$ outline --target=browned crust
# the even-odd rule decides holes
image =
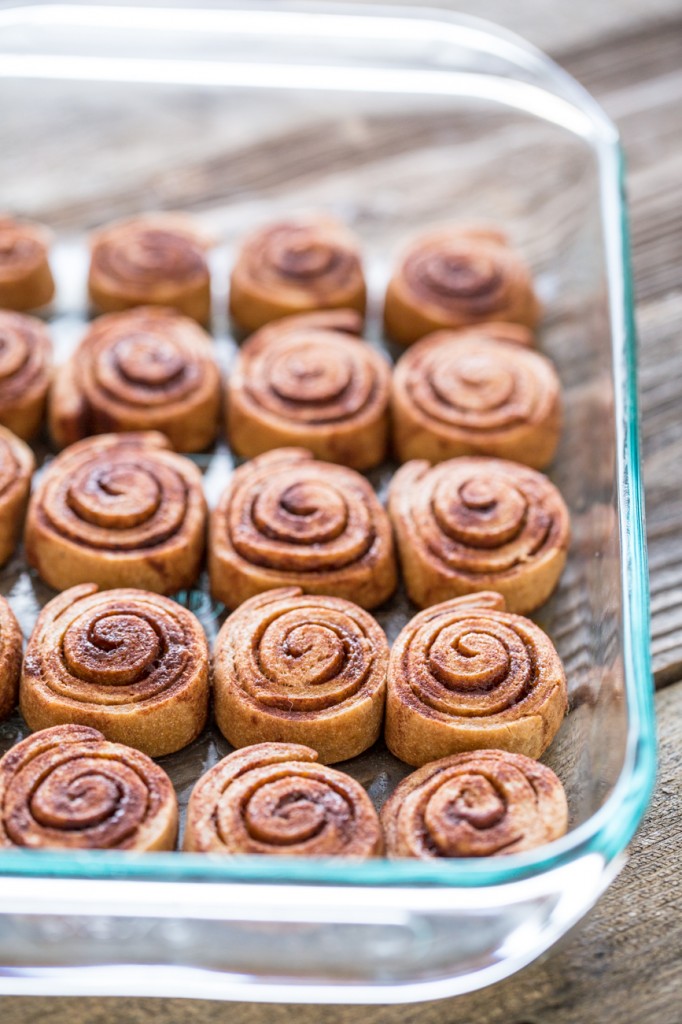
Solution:
[[[351,308],[364,315],[366,303],[366,288],[357,241],[344,225],[328,217],[287,219],[263,226],[246,237],[238,250],[231,276],[229,306],[232,317],[242,329],[251,332],[274,320],[291,315],[326,309]]]
[[[80,441],[62,452],[48,467],[30,501],[25,536],[27,560],[51,586],[62,590],[81,583],[94,583],[104,589],[127,585],[168,595],[193,584],[198,574],[204,549],[206,509],[199,469],[189,460],[169,450],[167,440],[156,432],[101,436]]]
[[[77,725],[63,725],[35,733],[14,746],[0,760],[0,847],[26,847],[34,849],[114,849],[136,851],[172,850],[175,845],[178,817],[176,796],[167,774],[142,752],[122,745],[107,742],[97,730]]]
[[[554,485],[542,473],[510,461],[481,457],[461,457],[432,466],[421,459],[405,463],[394,476],[390,486],[388,507],[395,532],[405,584],[410,597],[420,608],[476,591],[495,590],[504,596],[510,611],[525,614],[537,608],[551,595],[565,564],[570,537],[569,515],[563,499]]]
[[[534,292],[530,272],[503,234],[498,231],[475,227],[454,227],[425,234],[413,240],[396,266],[387,289],[384,312],[386,332],[398,343],[408,345],[433,331],[490,321],[510,322],[533,328],[540,317],[540,306]]]
[[[299,587],[269,591],[242,604],[226,621],[218,636],[214,651],[214,699],[217,724],[232,746],[241,747],[264,741],[301,743],[315,749],[322,763],[335,763],[359,755],[378,739],[383,719],[388,658],[388,643],[382,629],[368,613],[351,602],[328,596],[304,595]]]
[[[500,596],[483,593],[438,604],[418,614],[402,630],[392,648],[389,665],[385,738],[390,750],[404,762],[417,766],[454,753],[495,747],[537,758],[549,747],[567,712],[567,687],[562,663],[549,637],[530,620],[495,607],[494,597],[504,606]]]
[[[91,240],[91,260],[88,281],[91,302],[102,312],[115,312],[142,305],[171,307],[204,325],[210,318],[210,271],[206,260],[207,240],[200,233],[190,218],[174,214],[156,214],[114,222],[94,233]]]
[[[98,592],[97,586],[84,584],[64,592],[44,606],[28,643],[21,681],[20,706],[23,717],[34,731],[61,724],[74,723],[95,728],[111,741],[125,743],[157,758],[185,747],[199,735],[207,720],[209,693],[209,654],[206,638],[196,617],[187,609],[163,596],[134,589],[118,589]]]
[[[301,856],[340,856],[365,858],[382,855],[383,839],[378,817],[370,799],[360,784],[345,774],[317,763],[317,752],[305,746],[287,743],[263,743],[241,749],[226,757],[206,773],[197,783],[190,798],[183,849],[188,852]]]
[[[476,857],[514,854],[537,847],[561,837],[566,832],[568,820],[567,802],[563,786],[551,769],[528,757],[499,750],[481,750],[447,757],[426,765],[402,781],[384,806],[381,816],[388,856],[427,859],[446,857]]]
[[[157,430],[165,435],[177,452],[201,451],[214,441],[219,424],[221,400],[220,373],[213,355],[211,338],[196,322],[170,309],[141,307],[133,310],[105,315],[96,319],[67,363],[58,369],[50,397],[49,426],[51,439],[61,449],[90,435],[114,432]]]
[[[307,593],[326,594],[351,600],[365,608],[377,607],[393,593],[397,582],[391,530],[388,518],[367,480],[349,468],[313,460],[312,453],[303,449],[279,449],[259,457],[237,469],[210,520],[209,565],[212,595],[232,609],[261,592],[283,586],[301,586]]]
[[[561,428],[561,391],[558,376],[552,364],[546,357],[518,343],[499,339],[511,336],[504,326],[492,324],[458,331],[440,331],[423,338],[409,349],[397,363],[392,381],[392,412],[394,448],[400,462],[421,458],[436,462],[464,455],[481,455],[513,460],[537,469],[545,468],[555,455]],[[511,330],[524,331],[515,325],[507,325]]]

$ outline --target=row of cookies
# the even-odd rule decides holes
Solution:
[[[567,826],[566,797],[560,782],[550,769],[526,757],[493,750],[457,755],[429,764],[406,778],[387,801],[379,817],[363,787],[349,775],[317,763],[316,752],[306,746],[284,743],[261,743],[230,754],[199,778],[190,798],[183,844],[185,852],[300,856],[342,856],[360,859],[378,856],[421,858],[486,856],[522,852],[562,836]],[[168,775],[147,756],[132,748],[106,741],[96,729],[65,725],[34,733],[0,758],[0,848],[46,849],[174,850],[178,831],[177,798]]]
[[[561,661],[548,636],[532,620],[506,611],[502,597],[491,592],[445,601],[414,616],[401,631],[391,650],[381,627],[368,612],[348,600],[304,593],[295,587],[273,590],[245,602],[227,618],[216,640],[212,661],[203,628],[191,611],[166,597],[131,588],[99,591],[93,583],[67,589],[44,607],[30,637],[23,662],[21,636],[10,606],[0,597],[0,718],[11,714],[18,698],[21,712],[30,729],[38,730],[59,724],[78,724],[99,729],[109,740],[129,744],[155,758],[180,750],[198,737],[207,723],[211,675],[215,718],[220,731],[235,748],[264,741],[301,743],[313,747],[323,763],[339,763],[363,753],[383,734],[389,749],[403,762],[417,766],[450,754],[484,748],[498,748],[539,758],[553,741],[567,711],[567,685]]]
[[[541,312],[528,268],[499,231],[480,227],[459,227],[430,233],[413,240],[396,265],[386,293],[384,320],[388,335],[401,344],[408,344],[435,330],[494,320],[534,327]],[[345,226],[323,215],[268,224],[251,233],[238,248],[230,278],[230,313],[239,328],[249,333],[276,319],[303,312],[350,307],[365,315],[367,290],[358,240]],[[92,235],[88,289],[93,306],[104,313],[145,305],[169,306],[206,325],[211,315],[210,271],[206,256],[212,244],[189,217],[177,214],[157,214],[116,222],[101,229]],[[0,309],[28,310],[42,307],[53,299],[54,285],[48,257],[49,233],[39,225],[5,218],[0,220]]]
[[[403,464],[391,481],[386,512],[368,480],[353,469],[317,460],[305,449],[280,448],[247,462],[233,473],[209,521],[208,564],[212,595],[232,610],[262,591],[293,584],[313,593],[342,597],[370,609],[385,603],[395,591],[398,580],[394,535],[407,594],[420,608],[476,591],[493,590],[503,595],[511,611],[525,614],[539,607],[553,592],[565,564],[570,532],[568,511],[557,489],[543,474],[520,464],[498,459],[463,457],[433,465],[419,459]],[[81,583],[94,583],[103,588],[131,586],[169,595],[195,585],[205,553],[207,512],[200,471],[191,460],[172,451],[162,434],[106,434],[73,444],[46,466],[30,498],[24,534],[27,561],[49,585],[60,591]],[[0,428],[0,562],[5,562],[19,538],[30,486],[33,455],[25,444]]]
[[[51,371],[49,330],[38,318],[0,310],[0,423],[27,441],[34,439],[46,417],[52,443],[59,449],[87,436],[112,431],[160,430],[179,452],[198,452],[212,446],[224,418],[229,444],[237,455],[250,458],[277,447],[308,447],[317,457],[365,471],[385,461],[391,448],[399,462],[421,457],[435,462],[469,453],[508,458],[542,470],[555,455],[561,428],[561,397],[558,377],[550,360],[530,347],[531,334],[517,325],[491,323],[428,335],[401,356],[393,373],[385,356],[359,338],[363,320],[355,310],[344,309],[285,318],[256,331],[242,346],[224,392],[210,336],[193,321],[173,311],[146,306],[97,318],[66,363]]]

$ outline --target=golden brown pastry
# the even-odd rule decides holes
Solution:
[[[238,250],[230,284],[230,313],[240,328],[249,332],[254,331],[271,321],[290,315],[312,311],[349,307],[364,315],[366,302],[366,288],[357,240],[346,227],[331,218],[319,217],[284,221],[268,224],[249,235]]]
[[[22,634],[13,612],[8,602],[0,595],[0,722],[13,711],[17,701],[22,659]]]
[[[351,600],[365,608],[377,607],[393,593],[397,580],[391,528],[386,514],[367,479],[348,468],[314,460],[310,451],[287,447],[264,454],[237,469],[211,518],[209,565],[212,595],[232,610],[254,595],[282,586],[301,586],[307,593],[331,595]]]
[[[19,847],[38,849],[169,851],[175,847],[178,817],[176,796],[167,773],[139,750],[106,741],[98,730],[76,725],[63,725],[35,733],[11,748],[0,760],[0,848]]]
[[[421,608],[477,591],[495,590],[504,596],[509,610],[523,615],[539,607],[553,592],[565,564],[570,536],[568,511],[559,492],[543,474],[517,463],[482,457],[461,457],[433,466],[419,459],[403,465],[394,476],[389,491],[389,511],[396,535],[403,576],[409,596]]]
[[[88,284],[91,301],[101,312],[115,312],[141,305],[171,307],[201,323],[207,323],[210,317],[210,273],[206,258],[207,242],[190,219],[174,214],[154,214],[115,222],[97,231],[91,240],[91,259]]]
[[[396,364],[392,386],[393,447],[400,462],[420,458],[435,462],[463,455],[485,455],[514,460],[538,469],[546,467],[553,458],[558,444],[561,425],[561,400],[559,379],[551,361],[535,351],[491,337],[485,327],[457,331],[440,331],[425,337],[408,350]]]
[[[213,443],[218,427],[220,408],[220,374],[213,355],[211,337],[193,321],[169,309],[142,307],[130,311],[105,315],[95,321],[68,362],[57,371],[50,402],[49,427],[53,442],[61,448],[93,434],[142,430],[158,430],[166,436],[175,450],[183,452],[200,451]]]
[[[316,763],[318,754],[308,747],[290,743],[263,743],[239,750],[227,756],[204,775],[195,786],[189,802],[183,849],[188,852],[236,854],[263,854],[293,856],[340,856],[367,858],[383,853],[383,840],[377,814],[366,792],[358,782],[339,771]]]
[[[503,233],[483,228],[451,228],[424,235],[414,240],[396,267],[387,289],[384,313],[385,327],[389,336],[405,346],[434,331],[490,321],[508,322],[534,327],[540,317],[540,307],[534,292],[530,272],[517,253],[512,249]]]
[[[505,601],[496,593],[483,593],[444,602],[419,613],[403,628],[392,649],[389,665],[385,736],[388,747],[399,759],[416,766],[456,753],[483,748],[498,748],[539,758],[553,740],[567,712],[567,687],[562,663],[549,637],[529,619],[503,611]]]
[[[27,559],[49,585],[60,591],[81,583],[95,583],[104,590],[125,585],[167,594],[192,586],[198,574],[204,549],[206,512],[200,471],[190,460],[171,451],[163,435],[150,432],[92,437],[66,448],[46,469],[29,503],[25,540]]]
[[[30,448],[8,430],[0,425],[0,566],[4,565],[12,555],[20,539],[31,483],[31,477],[36,464]]]
[[[26,221],[20,221],[7,217],[0,217],[0,308],[20,311],[38,308],[48,303],[54,295],[54,283],[48,260],[49,232],[41,225]]]
[[[551,769],[525,756],[498,750],[482,750],[448,757],[426,765],[402,781],[384,806],[381,816],[388,856],[395,858],[409,857],[423,859],[496,856],[519,853],[548,843],[566,834],[568,819],[567,801],[562,784]]]
[[[31,440],[38,432],[42,423],[51,372],[51,341],[47,330],[40,320],[24,314],[0,310],[0,423],[24,440]]]
[[[190,611],[166,597],[136,589],[118,589],[99,592],[95,584],[83,584],[61,594],[44,606],[27,646],[20,691],[20,711],[32,730],[68,723],[97,727],[108,740],[133,746],[154,758],[182,749],[198,736],[205,724],[208,711],[209,687],[208,645],[200,623]]]
[[[362,328],[362,318],[353,310],[341,310],[285,318],[266,326],[250,337],[242,348],[229,382],[227,396],[227,430],[232,448],[242,456],[253,457],[274,448],[299,445],[308,448],[316,457],[362,470],[377,466],[387,455],[391,370],[385,358],[356,336]]]
[[[214,653],[214,694],[216,722],[232,746],[241,747],[264,741],[302,743],[315,749],[322,763],[334,763],[359,755],[378,739],[383,718],[389,648],[384,632],[371,615],[353,603],[335,597],[304,595],[300,588],[287,588],[267,592],[244,603],[227,619],[218,636]]]

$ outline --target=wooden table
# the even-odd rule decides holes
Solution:
[[[637,285],[645,478],[647,488],[653,622],[653,648],[660,736],[660,770],[656,795],[645,823],[632,845],[629,864],[586,923],[547,958],[502,984],[458,1000],[397,1008],[286,1007],[148,1000],[1,999],[1,1024],[144,1024],[211,1024],[228,1020],[232,1024],[361,1024],[599,1024],[679,1024],[682,1019],[682,790],[682,508],[680,478],[682,461],[682,134],[679,123],[682,100],[682,8],[679,0],[515,0],[464,0],[440,4],[489,18],[519,32],[549,52],[599,99],[622,131],[629,160],[635,274]]]

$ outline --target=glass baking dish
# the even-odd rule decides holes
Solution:
[[[458,994],[500,979],[537,957],[584,915],[616,874],[648,801],[655,770],[653,702],[649,660],[647,575],[637,428],[635,344],[622,159],[615,128],[583,89],[541,53],[502,30],[470,18],[420,9],[252,3],[189,7],[160,6],[18,6],[0,11],[0,174],[4,207],[52,226],[59,301],[49,313],[60,359],[84,330],[88,230],[113,217],[166,208],[192,211],[218,241],[213,254],[216,352],[227,369],[235,350],[225,311],[228,267],[234,241],[252,225],[293,210],[324,209],[344,219],[363,239],[370,290],[369,337],[380,346],[380,298],[394,254],[409,235],[446,221],[484,221],[502,224],[532,264],[546,310],[539,343],[558,365],[566,395],[565,434],[552,474],[572,513],[573,539],[568,566],[557,592],[538,617],[565,659],[572,711],[546,758],[567,786],[572,826],[565,838],[527,854],[477,861],[351,863],[277,858],[217,858],[175,854],[5,852],[0,857],[0,994],[77,994],[178,996],[290,1002],[397,1002]],[[195,778],[229,749],[213,726],[190,749],[164,759],[184,807]],[[53,594],[24,568],[19,554],[2,573],[1,584],[28,635],[40,606]],[[363,782],[378,805],[406,770],[381,746],[343,766]],[[227,447],[200,458],[210,503],[223,487],[233,464]],[[180,598],[198,613],[212,640],[225,615],[207,596],[205,582]],[[392,640],[413,611],[400,594],[378,617]],[[0,728],[0,753],[19,738],[25,728],[17,715]],[[371,477],[382,494],[391,471],[386,466]]]

